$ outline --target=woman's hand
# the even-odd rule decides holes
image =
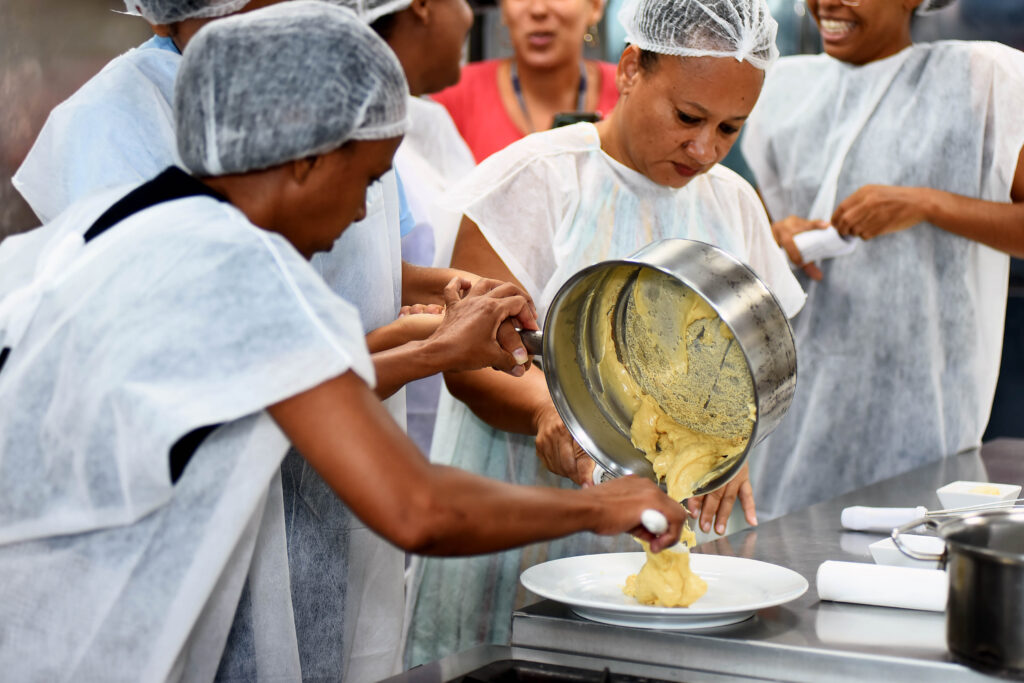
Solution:
[[[723,535],[726,529],[726,525],[737,497],[739,498],[747,522],[753,526],[757,526],[755,503],[752,488],[750,483],[748,466],[744,465],[738,473],[724,486],[702,497],[691,498],[687,500],[687,508],[692,516],[699,519],[700,528],[706,533],[710,532],[713,523],[717,534]]]
[[[576,443],[553,405],[549,403],[535,418],[536,432],[536,445],[537,455],[548,470],[557,475],[571,479],[576,484],[586,488],[593,485],[592,478],[595,464],[591,457]]]
[[[586,493],[598,499],[599,518],[593,532],[608,535],[626,531],[650,544],[652,552],[659,552],[677,543],[686,517],[685,509],[666,495],[650,480],[632,475],[615,479],[597,486],[592,486]],[[660,535],[652,534],[639,523],[643,510],[654,509],[663,514],[668,522],[668,529]]]
[[[923,188],[871,185],[865,185],[841,202],[836,209],[832,219],[832,224],[841,235],[858,237],[867,240],[886,234],[901,231],[926,220],[928,196],[928,190]]]
[[[819,267],[813,263],[806,263],[794,240],[796,235],[810,230],[818,230],[828,228],[828,222],[819,220],[809,220],[792,215],[785,219],[773,223],[771,227],[777,243],[782,246],[793,263],[802,268],[807,275],[815,280],[822,280],[823,274]]]
[[[490,367],[521,377],[530,366],[530,358],[515,328],[537,330],[536,313],[531,298],[515,284],[480,278],[473,283],[456,276],[446,287],[444,293],[446,304],[442,320],[436,331],[428,339],[434,349],[439,349],[444,357],[441,367],[446,371],[462,371]]]

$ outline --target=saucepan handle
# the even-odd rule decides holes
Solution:
[[[934,562],[944,563],[945,557],[945,550],[941,553],[926,553],[915,550],[904,545],[900,535],[925,525],[932,525],[932,521],[923,517],[893,529],[891,533],[891,537],[896,547],[905,555],[913,559]]]
[[[532,356],[538,356],[542,355],[543,341],[543,332],[534,330],[518,330],[523,343],[528,353]]]

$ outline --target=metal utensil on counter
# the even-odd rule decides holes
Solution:
[[[606,388],[598,367],[607,343],[600,333],[611,314],[616,354],[643,390],[654,398],[665,411],[684,426],[695,426],[705,432],[735,435],[740,416],[720,405],[704,391],[694,396],[680,391],[679,368],[671,368],[671,360],[683,341],[673,307],[684,294],[691,291],[704,299],[724,325],[705,325],[704,333],[719,341],[730,336],[736,341],[728,346],[724,363],[720,344],[717,354],[707,354],[700,341],[686,340],[687,350],[709,379],[705,387],[734,373],[736,381],[747,380],[753,397],[753,425],[750,406],[743,406],[742,425],[750,434],[743,452],[724,460],[695,485],[694,495],[703,495],[727,483],[743,465],[751,449],[775,429],[790,406],[796,385],[796,351],[790,324],[770,289],[746,266],[718,247],[691,240],[673,239],[651,243],[626,259],[601,262],[577,272],[560,288],[547,309],[542,333],[522,333],[528,352],[542,356],[543,368],[554,405],[577,442],[611,476],[634,474],[658,481],[651,464],[629,438],[633,414]],[[658,320],[638,320],[635,286],[658,283],[658,291],[643,292],[649,301],[662,301],[657,310],[666,312]],[[659,343],[640,346],[630,339],[646,337]],[[647,368],[634,373],[636,363]]]
[[[923,506],[908,508],[897,508],[854,506],[843,509],[841,516],[841,525],[847,530],[889,533],[913,520],[922,519],[932,520],[954,517],[973,512],[1014,507],[1024,507],[1024,498],[1013,501],[999,501],[955,508],[929,510]]]

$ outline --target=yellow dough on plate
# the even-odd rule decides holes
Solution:
[[[648,545],[641,541],[646,554],[646,561],[638,574],[627,577],[624,593],[635,598],[639,602],[646,605],[670,607],[689,607],[707,592],[707,583],[690,569],[690,554],[688,550],[679,551],[670,548],[656,554],[651,552]]]

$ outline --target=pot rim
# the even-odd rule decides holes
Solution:
[[[1024,508],[998,508],[997,509],[978,511],[964,514],[944,521],[938,524],[936,531],[947,545],[947,557],[951,546],[960,552],[1007,564],[1024,564],[1024,552],[1016,553],[996,550],[951,539],[947,536],[969,526],[976,526],[990,519],[1005,518],[1012,518],[1024,527]]]

